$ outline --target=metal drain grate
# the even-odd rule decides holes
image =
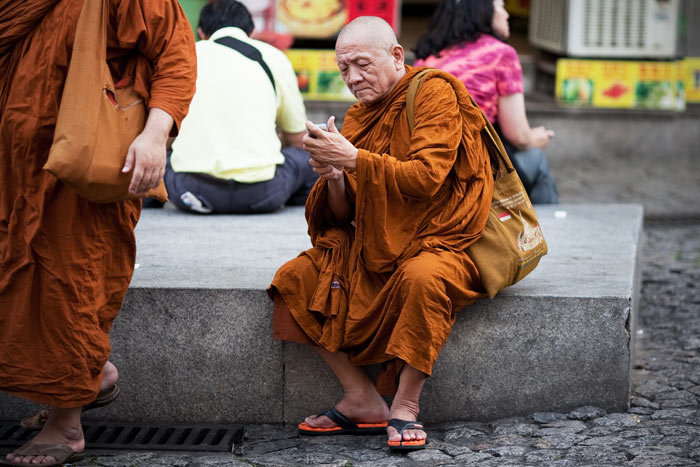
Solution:
[[[91,449],[148,450],[205,451],[220,452],[231,452],[234,445],[240,441],[244,434],[244,427],[240,425],[173,425],[129,424],[121,423],[97,424],[86,422],[83,427],[87,448]],[[16,423],[6,423],[0,422],[0,446],[9,447],[16,447],[23,444],[32,437],[35,432],[26,430]]]

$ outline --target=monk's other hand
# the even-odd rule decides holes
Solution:
[[[166,144],[173,121],[171,116],[161,109],[151,108],[145,129],[137,136],[128,149],[126,160],[122,172],[126,173],[133,170],[129,191],[133,194],[139,194],[158,186],[165,173],[166,155]]]
[[[343,178],[343,170],[340,168],[314,160],[315,159],[309,159],[309,164],[313,167],[313,171],[318,174],[320,178],[329,181],[335,180],[339,180]]]
[[[345,137],[340,134],[335,125],[335,117],[331,116],[327,122],[328,130],[326,131],[321,129],[310,121],[305,122],[308,133],[303,137],[303,149],[307,151],[313,160],[340,168],[355,170],[358,151]]]

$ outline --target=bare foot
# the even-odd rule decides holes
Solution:
[[[411,402],[403,401],[396,399],[392,404],[390,418],[394,419],[394,418],[403,420],[416,421],[418,418],[419,409],[418,404]],[[403,441],[421,440],[426,439],[427,436],[424,430],[416,429],[405,429],[403,432]],[[388,440],[394,442],[401,441],[402,438],[398,431],[392,426],[387,427]]]
[[[389,409],[386,403],[376,391],[365,395],[358,395],[354,396],[346,395],[343,398],[335,407],[339,411],[356,423],[374,423],[383,422],[387,420],[389,416]],[[336,426],[335,422],[325,416],[312,415],[305,419],[306,424],[314,428],[331,428]]]
[[[64,444],[71,448],[75,453],[84,450],[85,444],[80,419],[81,407],[68,409],[53,408],[50,413],[44,427],[36,436],[32,441],[37,444]],[[23,456],[11,453],[5,457],[8,461],[25,463],[29,465],[38,465],[54,463],[58,460],[51,456]]]
[[[117,382],[118,378],[118,371],[115,365],[109,361],[107,361],[103,368],[102,376],[102,380],[100,386],[100,391],[103,391],[112,387]]]
[[[116,383],[118,379],[118,371],[115,365],[109,361],[107,361],[103,368],[102,377],[99,392],[97,398],[101,396],[103,391],[110,390]],[[41,425],[45,424],[51,413],[49,409],[44,409],[34,416],[30,417],[34,425],[33,419],[38,416],[38,423]]]

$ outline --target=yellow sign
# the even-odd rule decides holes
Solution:
[[[299,87],[304,98],[311,100],[354,101],[355,97],[349,91],[342,79],[336,61],[335,52],[331,50],[289,49],[285,52],[291,62],[297,77]]]
[[[556,88],[555,92],[559,102],[568,106],[584,106],[604,108],[643,108],[667,110],[685,110],[685,96],[683,78],[683,62],[654,62],[560,59],[557,64]]]
[[[689,57],[684,60],[684,78],[686,98],[686,102],[691,103],[700,103],[700,57]]]

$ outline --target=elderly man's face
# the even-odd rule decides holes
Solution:
[[[401,77],[400,70],[403,70],[403,59],[402,48],[399,58],[395,51],[379,49],[371,45],[343,41],[336,45],[337,62],[343,79],[351,92],[362,104],[370,104],[377,101],[392,91]]]

